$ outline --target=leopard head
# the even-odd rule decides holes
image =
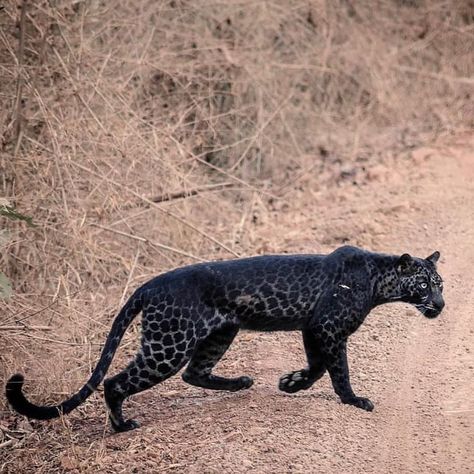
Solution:
[[[412,257],[408,254],[404,254],[398,259],[397,270],[399,277],[399,288],[402,301],[412,304],[427,318],[435,318],[440,314],[445,304],[442,294],[443,288],[443,281],[436,269],[436,264],[441,254],[437,251],[425,259],[416,258]]]

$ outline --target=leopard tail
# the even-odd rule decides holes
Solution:
[[[17,412],[30,418],[43,420],[56,418],[63,414],[69,413],[85,401],[97,388],[100,383],[103,379],[112,361],[114,355],[125,332],[128,327],[137,314],[142,310],[143,298],[141,289],[138,289],[129,299],[119,313],[113,322],[111,329],[108,335],[99,360],[94,370],[89,379],[81,389],[68,399],[57,405],[49,406],[44,406],[36,405],[27,400],[22,391],[24,379],[23,375],[19,374],[13,375],[8,381],[6,385],[6,396],[11,407]]]

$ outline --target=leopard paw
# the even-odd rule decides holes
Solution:
[[[232,391],[236,391],[250,388],[253,384],[254,383],[253,379],[247,376],[242,376],[237,378],[235,387]]]
[[[112,426],[115,432],[123,432],[133,430],[139,427],[140,427],[140,425],[137,421],[130,419],[131,420],[123,421],[118,424],[112,423]]]
[[[305,369],[301,369],[303,370],[294,371],[284,375],[280,378],[279,383],[279,389],[287,393],[293,393],[297,392],[301,390],[305,390],[312,386],[313,382],[313,379],[309,377],[308,371]]]
[[[374,407],[374,405],[371,401],[370,399],[362,397],[353,397],[346,400],[342,400],[343,403],[352,405],[358,408],[365,409],[363,410],[369,411],[373,411]]]

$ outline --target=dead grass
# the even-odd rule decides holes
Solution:
[[[0,258],[1,269],[14,282],[15,298],[0,304],[0,381],[18,370],[27,371],[28,393],[40,401],[54,401],[76,389],[92,368],[116,310],[131,290],[154,274],[184,263],[269,251],[259,238],[258,226],[271,227],[269,209],[284,205],[289,191],[309,180],[320,188],[344,181],[355,181],[375,164],[444,133],[473,127],[472,95],[474,79],[474,16],[472,1],[379,0],[330,2],[299,0],[281,2],[131,1],[127,0],[51,2],[6,1],[0,17],[0,157],[0,195],[34,218],[37,227],[2,221],[2,232],[9,233]],[[137,327],[125,339],[121,353],[132,353]],[[0,406],[5,416],[10,412],[1,399]]]

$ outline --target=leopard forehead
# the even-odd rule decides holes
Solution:
[[[442,278],[441,277],[438,273],[434,272],[433,272],[429,274],[429,276],[430,282],[437,286],[440,286],[443,282]]]
[[[421,260],[416,262],[413,273],[406,279],[411,282],[427,281],[434,285],[438,287],[442,285],[443,281],[441,277],[437,272],[434,265]]]

